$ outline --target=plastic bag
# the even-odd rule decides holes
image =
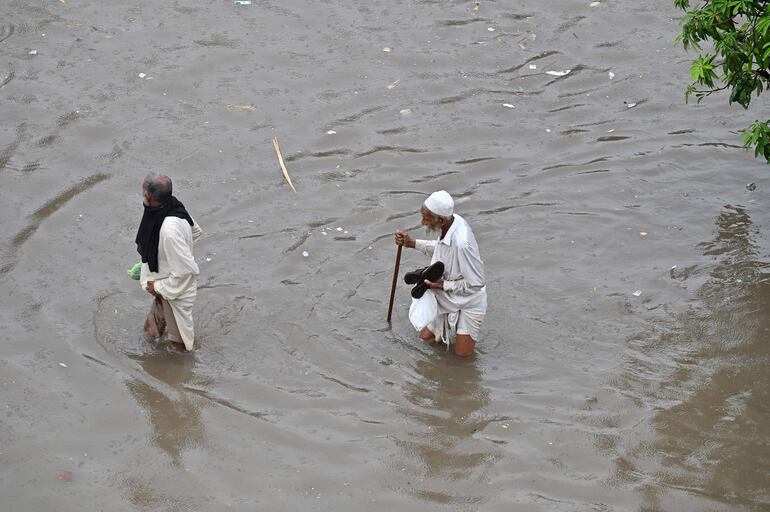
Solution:
[[[412,299],[412,303],[409,310],[409,317],[410,321],[417,331],[421,330],[432,322],[438,314],[438,305],[435,297],[432,291],[428,289],[420,299]]]

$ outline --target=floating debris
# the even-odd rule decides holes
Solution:
[[[753,191],[757,189],[756,183],[753,182],[746,185],[746,190],[749,191]]]
[[[387,86],[388,89],[392,89],[396,87],[396,85],[400,82],[400,78],[399,80],[397,80],[391,84]]]
[[[138,76],[139,78],[144,79],[147,75],[144,73],[139,73]]]
[[[634,102],[629,103],[624,101],[624,104],[625,102],[627,108],[632,108],[636,106],[638,105],[636,104],[638,103]]]
[[[644,237],[648,235],[648,233],[644,231],[641,231],[639,232],[640,236]]]
[[[37,55],[38,51],[36,50],[32,50],[27,53],[30,55]]]
[[[253,1],[249,0],[234,0],[234,5],[239,5],[244,6],[251,5]]]
[[[413,112],[409,109],[407,108],[405,109],[401,109],[399,113],[404,116],[410,115]]]
[[[309,253],[307,251],[303,251],[302,254],[302,256],[306,258],[309,257]]]
[[[633,295],[637,297],[639,297],[642,293],[642,291],[641,290],[637,290],[633,292]]]
[[[256,108],[253,104],[249,104],[239,105],[228,104],[227,107],[228,110],[243,110],[249,112],[253,112]]]
[[[513,109],[516,107],[513,104],[505,103],[504,102],[503,107]]]
[[[615,76],[615,74],[611,71],[609,71],[608,74],[609,79],[612,80]]]
[[[602,3],[598,1],[594,1],[589,4],[589,7],[596,7],[600,5]]]
[[[547,71],[546,74],[559,77],[564,76],[570,73],[572,69],[566,69],[568,70],[558,71]]]
[[[530,70],[535,70],[537,69],[537,65],[533,64],[530,64],[529,67]]]
[[[277,138],[275,136],[272,140],[275,151],[281,168],[284,176],[293,191],[296,193],[296,190],[294,186],[286,168],[281,154],[280,149]]]
[[[547,128],[544,130],[548,133],[552,132],[551,131],[551,130]]]
[[[392,52],[392,49],[389,47],[384,47],[383,50],[383,52],[388,53]]]
[[[340,232],[338,231],[343,231],[343,228],[342,227],[338,227],[337,226],[336,231]]]
[[[333,130],[329,130],[325,133],[328,135],[333,135],[337,133],[337,132]]]
[[[70,471],[65,471],[63,470],[58,472],[58,480],[63,481],[71,481],[73,478],[73,473]]]
[[[60,367],[67,368],[68,366],[68,365],[62,362],[60,362],[59,365]]]

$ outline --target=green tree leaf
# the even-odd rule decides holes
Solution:
[[[686,50],[693,48],[700,49],[701,42],[714,49],[713,53],[701,55],[694,59],[690,68],[691,84],[685,88],[685,101],[689,102],[690,97],[694,95],[698,102],[711,95],[723,90],[729,91],[728,101],[748,109],[753,96],[758,96],[770,86],[770,0],[705,0],[697,6],[691,7],[689,0],[674,0],[674,5],[685,12],[681,22],[681,31],[675,42]],[[755,157],[764,157],[770,165],[770,129],[767,122],[756,121],[742,136],[743,144],[747,149],[754,149]]]

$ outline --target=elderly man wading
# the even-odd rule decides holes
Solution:
[[[193,241],[198,239],[202,232],[180,201],[172,195],[172,182],[168,176],[149,174],[143,181],[144,212],[136,238],[137,249],[142,259],[140,281],[143,288],[155,297],[145,322],[145,331],[154,338],[160,338],[166,331],[169,343],[178,350],[192,350],[194,345],[194,332],[192,311],[197,292],[197,277],[199,270],[193,256]]]
[[[452,333],[455,333],[455,354],[462,357],[473,355],[482,322],[486,313],[487,301],[483,264],[477,243],[470,226],[465,219],[454,213],[454,201],[446,191],[439,191],[430,195],[421,208],[422,221],[430,240],[414,240],[405,231],[397,230],[395,234],[396,244],[416,249],[431,257],[431,267],[407,274],[404,280],[411,278],[430,276],[431,270],[441,272],[441,266],[438,262],[443,263],[443,274],[418,284],[416,289],[421,286],[431,288],[438,305],[438,316],[420,331],[420,338],[427,343],[443,342],[449,344]]]

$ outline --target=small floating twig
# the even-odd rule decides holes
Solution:
[[[286,168],[283,160],[277,138],[275,136],[272,140],[275,151],[281,168],[284,176],[286,180],[294,192],[296,193],[296,190],[294,186]]]

